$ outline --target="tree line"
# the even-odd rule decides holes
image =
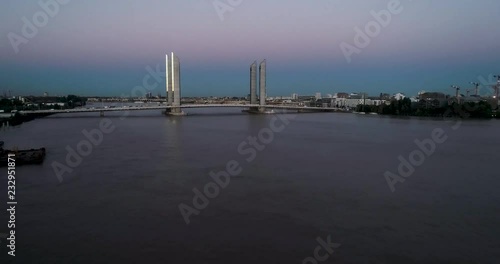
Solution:
[[[44,103],[40,102],[27,104],[22,102],[21,100],[15,99],[10,99],[4,98],[0,100],[0,110],[4,110],[4,112],[11,112],[14,110],[36,110],[59,109],[71,109],[79,106],[83,106],[86,104],[87,98],[81,97],[74,95],[69,95],[64,97],[59,97],[52,102],[48,103]],[[56,103],[64,103],[62,106]]]
[[[460,104],[456,102],[451,103],[447,102],[442,103],[438,100],[432,100],[428,101],[422,100],[420,102],[414,103],[408,98],[403,98],[405,99],[391,101],[389,105],[384,104],[380,105],[357,105],[356,112],[375,113],[383,115],[408,116],[437,117],[462,117],[466,116],[472,118],[491,118],[493,117],[500,118],[500,113],[494,110],[491,104],[485,101],[475,102],[467,102]]]

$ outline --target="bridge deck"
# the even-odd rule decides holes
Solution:
[[[262,106],[255,104],[245,104],[247,105],[239,104],[192,104],[190,105],[182,105],[178,107],[172,106],[163,105],[157,106],[136,106],[124,107],[102,108],[80,108],[60,110],[45,110],[23,111],[19,111],[19,113],[24,115],[35,114],[46,114],[69,113],[75,113],[98,112],[105,112],[128,111],[153,110],[163,110],[175,108],[258,108]],[[270,109],[299,110],[316,111],[335,111],[339,109],[335,108],[309,107],[286,106],[281,105],[267,105],[263,108]]]

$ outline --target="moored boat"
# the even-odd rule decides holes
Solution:
[[[0,167],[8,166],[9,160],[9,154],[15,154],[10,156],[10,158],[14,158],[16,166],[32,164],[42,164],[45,158],[46,152],[45,148],[36,149],[22,150],[7,150],[3,149],[3,142],[0,142]]]

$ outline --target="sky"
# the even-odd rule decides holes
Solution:
[[[86,96],[130,96],[149,74],[147,68],[165,70],[165,54],[174,51],[181,61],[182,96],[246,96],[249,92],[249,66],[255,61],[267,60],[267,96],[312,95],[316,93],[331,94],[338,92],[366,92],[372,95],[402,92],[412,96],[421,90],[454,93],[450,85],[472,88],[469,82],[493,82],[492,74],[500,74],[500,54],[498,50],[500,42],[500,0],[317,0],[313,1],[293,0],[110,0],[104,1],[48,0],[32,1],[2,0],[0,11],[0,94],[10,90],[13,95],[42,95],[45,91],[52,95],[76,94]],[[153,94],[165,95],[164,79],[150,78],[149,83],[157,88],[150,90]],[[366,34],[367,27],[371,34],[365,36],[370,42],[355,41],[356,36]],[[381,24],[372,13],[391,15],[378,17],[389,22]],[[350,46],[350,63],[346,58],[346,52],[341,46]],[[45,8],[39,3],[47,3],[50,8]],[[32,26],[37,32],[29,31]]]

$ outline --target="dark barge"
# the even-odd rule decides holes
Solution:
[[[45,158],[46,152],[45,148],[36,149],[22,150],[6,150],[2,148],[4,143],[0,140],[0,167],[4,167],[8,166],[9,160],[9,154],[11,154],[10,158],[14,158],[16,166],[32,164],[42,164]]]

